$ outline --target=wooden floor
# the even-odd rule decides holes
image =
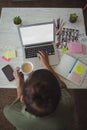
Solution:
[[[87,2],[87,0],[84,0],[84,3],[83,0],[33,0],[29,2],[28,1],[26,2],[11,2],[15,0],[0,0],[0,12],[2,7],[78,7],[76,8],[83,7],[85,2],[86,4]],[[72,90],[71,91],[71,92],[73,95],[75,99],[76,106],[76,110],[78,118],[78,130],[87,130],[87,89],[74,89]],[[4,118],[2,111],[4,106],[14,99],[15,99],[16,95],[16,90],[14,89],[0,89],[0,130],[15,130],[11,124]],[[84,12],[85,23],[86,27],[86,33],[87,31],[87,8]]]

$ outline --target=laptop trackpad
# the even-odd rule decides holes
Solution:
[[[49,64],[52,65],[57,65],[59,61],[58,60],[58,56],[56,55],[50,55],[49,58]]]

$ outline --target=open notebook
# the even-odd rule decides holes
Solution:
[[[78,85],[80,85],[82,82],[86,74],[87,70],[87,65],[86,65],[80,61],[79,61],[78,57],[77,59],[66,54],[64,54],[61,58],[61,60],[57,67],[55,68],[56,72],[65,78],[69,80]]]

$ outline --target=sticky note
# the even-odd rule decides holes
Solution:
[[[69,50],[69,52],[74,53],[85,53],[84,50],[84,45],[78,42],[72,42],[67,45]]]
[[[17,57],[17,53],[16,50],[6,50],[3,55],[2,58],[4,57],[7,61],[9,59],[16,58]]]
[[[80,75],[84,73],[85,69],[85,67],[80,63],[79,63],[74,67],[74,71]]]
[[[6,56],[2,56],[2,59],[6,61],[10,61],[12,59],[8,58],[4,57]]]
[[[14,50],[9,50],[8,56],[10,57],[8,58],[16,58],[16,51]]]
[[[9,50],[8,50],[4,52],[3,56],[7,59],[9,59]]]
[[[74,72],[73,71],[70,77],[70,79],[75,81],[79,83],[81,79],[81,76],[78,74]]]

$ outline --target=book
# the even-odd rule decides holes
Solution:
[[[78,59],[80,58],[75,58],[67,54],[64,54],[61,58],[60,63],[56,66],[55,71],[62,76],[68,80],[69,80],[77,85],[81,85],[82,81],[83,81],[85,76],[86,76],[87,70],[87,65],[83,63],[81,63],[83,62]]]

